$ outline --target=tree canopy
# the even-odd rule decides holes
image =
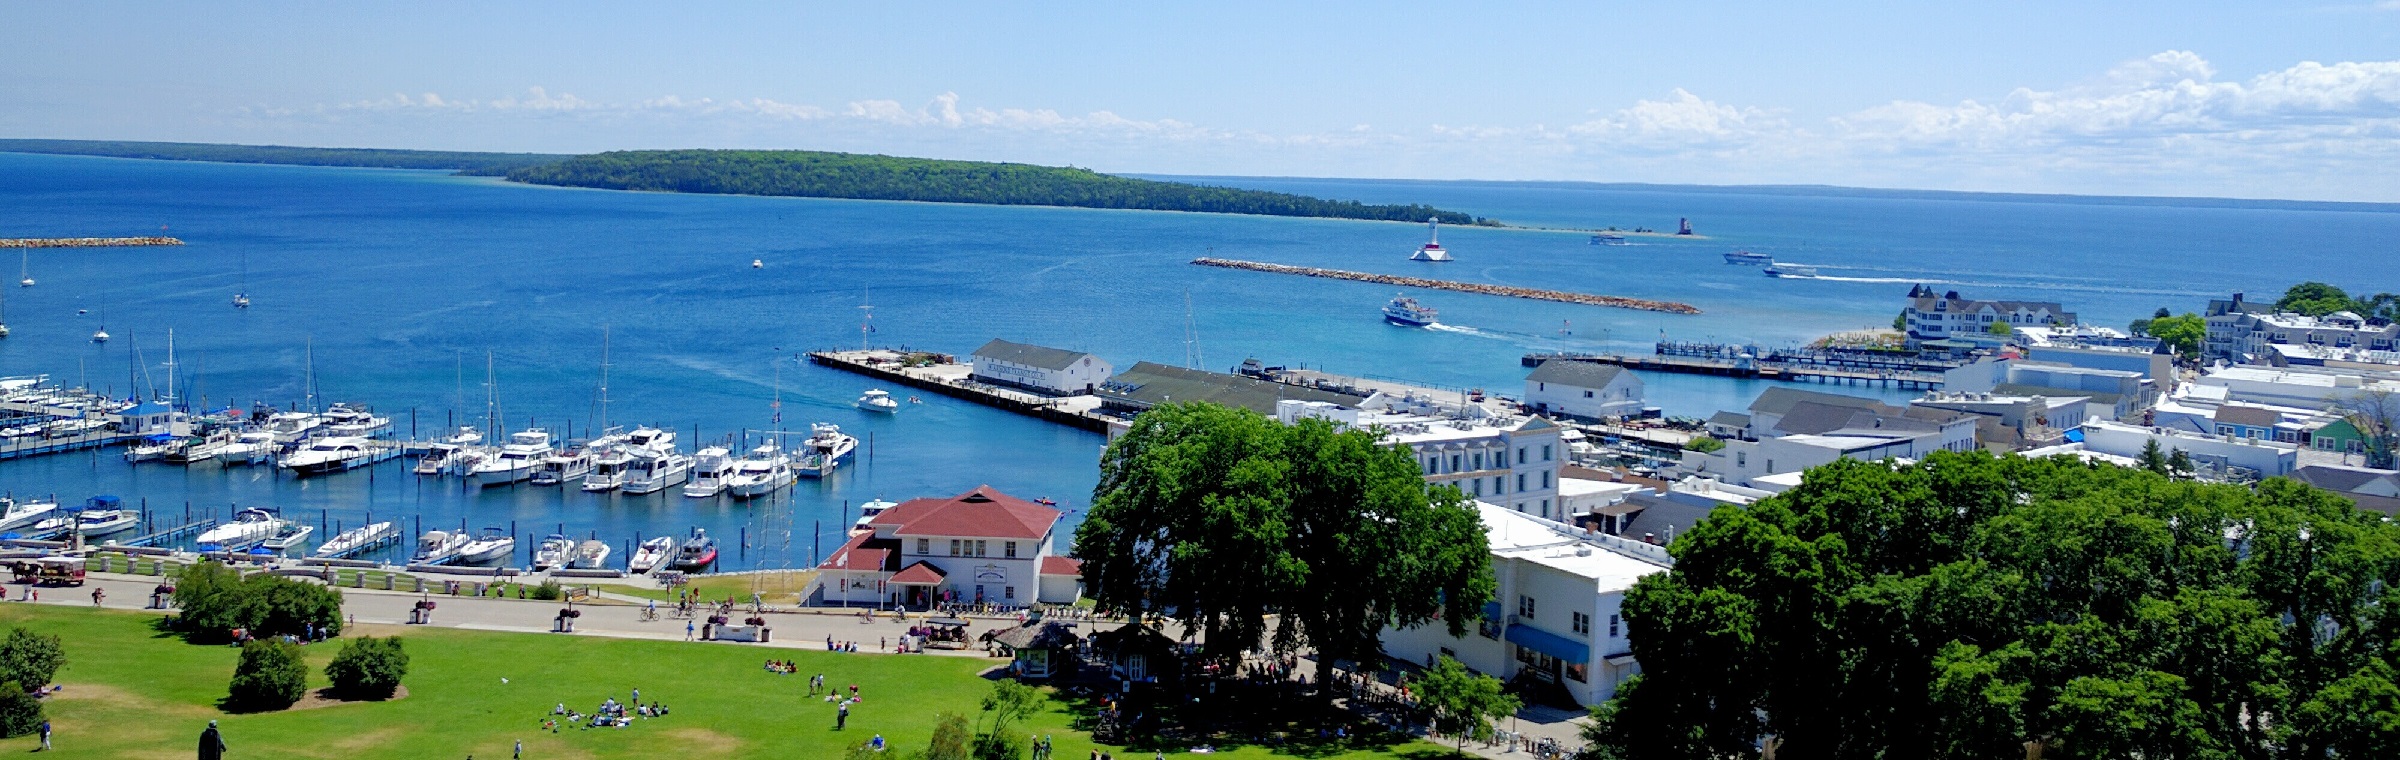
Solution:
[[[1411,679],[1410,684],[1423,707],[1431,713],[1433,728],[1453,736],[1458,754],[1464,756],[1464,746],[1469,739],[1488,740],[1493,730],[1492,721],[1512,715],[1523,706],[1518,697],[1504,692],[1504,686],[1497,678],[1471,673],[1455,659],[1443,655],[1436,665]]]
[[[470,174],[498,174],[513,168],[559,161],[570,156],[551,154],[436,151],[385,149],[335,148],[193,143],[34,139],[0,139],[0,151],[30,153],[101,156],[146,159],[319,166],[454,170]]]
[[[2187,312],[2181,316],[2162,317],[2149,320],[2144,332],[2159,339],[2178,354],[2189,357],[2198,355],[2207,335],[2206,321],[2197,314]]]
[[[2337,286],[2315,281],[2308,281],[2290,287],[2276,303],[2277,310],[2313,316],[2322,316],[2339,311],[2351,311],[2363,317],[2400,321],[2400,294],[2380,293],[2365,297],[2354,297]]]
[[[1266,643],[1283,652],[1305,645],[1318,651],[1319,683],[1338,659],[1366,663],[1380,657],[1380,632],[1388,625],[1407,627],[1440,621],[1458,636],[1494,593],[1486,537],[1476,509],[1453,487],[1427,487],[1411,452],[1380,443],[1380,431],[1337,428],[1326,420],[1306,420],[1287,426],[1246,410],[1192,402],[1163,405],[1145,412],[1105,452],[1091,510],[1075,536],[1086,587],[1102,607],[1140,615],[1166,615],[1205,635],[1204,655],[1228,658]]]
[[[1743,508],[1723,508],[1673,542],[1674,570],[1641,579],[1626,598],[1631,644],[1644,668],[1597,717],[1594,755],[1621,757],[1755,758],[1759,742],[1774,740],[1779,758],[2021,757],[2037,742],[2046,758],[2364,758],[2393,756],[2400,716],[2400,529],[2332,494],[2277,477],[2250,488],[2174,481],[2136,468],[1943,452],[1907,466],[1844,460],[1811,471],[1799,487]]]

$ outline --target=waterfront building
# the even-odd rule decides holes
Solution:
[[[1385,443],[1410,448],[1428,484],[1453,485],[1471,498],[1489,501],[1527,514],[1564,516],[1563,508],[1558,504],[1560,470],[1568,461],[1560,426],[1538,417],[1474,417],[1448,416],[1430,402],[1410,398],[1392,399],[1379,395],[1365,403],[1366,408],[1351,408],[1324,402],[1286,400],[1277,404],[1276,418],[1287,424],[1310,418],[1329,420],[1344,428],[1380,429]]]
[[[1729,485],[1750,486],[1754,478],[1805,469],[1845,458],[1872,461],[1892,458],[1916,460],[1934,451],[1968,451],[1976,448],[1977,414],[1920,407],[1894,407],[1872,399],[1772,387],[1749,406],[1748,423],[1739,436],[1724,439],[1725,447],[1715,452],[1685,451],[1676,469],[1687,475],[1712,476]]]
[[[2203,478],[2233,482],[2244,482],[2290,474],[2297,466],[2299,447],[2295,444],[2212,435],[2160,427],[2146,427],[2094,420],[2081,427],[2084,449],[2120,457],[2138,458],[2149,443],[2155,442],[2162,453],[2183,452],[2196,464]]]
[[[1439,622],[1410,628],[1388,628],[1381,634],[1386,655],[1409,662],[1425,663],[1439,656],[1452,657],[1473,671],[1510,681],[1529,680],[1589,707],[1608,701],[1625,679],[1641,671],[1630,647],[1622,605],[1625,593],[1639,578],[1667,570],[1673,562],[1662,548],[1599,534],[1490,503],[1476,505],[1486,529],[1497,597],[1483,604],[1476,626],[1461,636],[1451,636]]]
[[[2108,369],[2020,359],[1994,359],[1954,368],[1944,373],[1943,390],[1967,393],[1991,393],[2013,396],[2080,397],[2087,401],[2086,419],[2124,419],[2154,403],[2160,394],[2160,384],[2144,372],[2127,369]]]
[[[1113,374],[1113,365],[1089,353],[1012,342],[995,338],[976,350],[971,356],[971,375],[978,381],[1054,395],[1080,395],[1092,393]]]
[[[2206,318],[2207,336],[2204,346],[2205,357],[2238,363],[2283,366],[2289,363],[2324,365],[2345,364],[2400,366],[2400,324],[2368,319],[2347,310],[2317,317],[2275,311],[2271,305],[2246,302],[2238,292],[2230,301],[2212,301]]]
[[[2151,347],[2127,346],[2123,347],[2052,343],[2023,345],[2025,359],[2034,363],[2069,366],[2089,369],[2138,372],[2162,393],[2172,391],[2178,381],[2172,355],[2156,352],[2157,339],[2143,338]]]
[[[1618,366],[1564,359],[1545,361],[1526,378],[1523,404],[1538,414],[1593,420],[1638,416],[1643,406],[1643,382],[1636,373]]]
[[[1978,416],[1976,438],[1983,448],[2000,451],[2014,451],[2057,444],[2063,441],[2066,432],[2081,426],[2086,416],[2089,398],[2081,396],[2018,395],[1937,391],[1911,402],[1911,406],[1971,414]]]
[[[1913,289],[1903,312],[1903,325],[1909,345],[1958,338],[1972,339],[1992,335],[1992,324],[2004,324],[2012,328],[2031,326],[2071,326],[2076,324],[2076,314],[2066,311],[2058,302],[1968,300],[1954,290],[1936,296],[1929,288],[1919,286]]]
[[[1288,384],[1260,378],[1176,367],[1145,361],[1136,364],[1097,386],[1096,393],[1101,399],[1101,412],[1128,419],[1159,404],[1203,401],[1250,410],[1268,416],[1277,416],[1277,402],[1288,400],[1317,402],[1354,407],[1366,400],[1367,396]]]
[[[1053,535],[1063,515],[1059,510],[1002,493],[986,485],[955,496],[910,499],[873,516],[867,523],[873,530],[856,533],[817,567],[821,577],[808,596],[814,604],[892,606],[923,609],[937,603],[987,603],[1010,606],[1044,603],[1073,603],[1079,596],[1079,563],[1052,554]]]

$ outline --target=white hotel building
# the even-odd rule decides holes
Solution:
[[[1381,427],[1385,442],[1410,447],[1422,469],[1427,483],[1457,486],[1467,497],[1550,519],[1565,519],[1565,507],[1559,501],[1559,473],[1567,458],[1559,426],[1537,417],[1515,418],[1502,417],[1458,418],[1442,416],[1445,410],[1413,399],[1392,400],[1378,395],[1354,409],[1325,402],[1281,401],[1276,404],[1277,419],[1288,424],[1307,418],[1329,419],[1345,427]]]

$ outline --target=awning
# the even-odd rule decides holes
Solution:
[[[2065,441],[2080,443],[2084,441],[2084,435],[2081,428],[2074,428],[2066,431],[2063,437]]]
[[[1496,622],[1502,620],[1503,608],[1500,602],[1495,600],[1487,602],[1483,607],[1482,612],[1483,620]]]
[[[1589,661],[1589,645],[1556,634],[1521,624],[1508,626],[1504,636],[1505,641],[1572,663],[1584,663]]]
[[[1634,663],[1636,659],[1635,656],[1629,653],[1613,655],[1603,658],[1605,663],[1612,666],[1624,666]]]

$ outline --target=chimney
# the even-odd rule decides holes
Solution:
[[[2232,294],[2232,303],[2237,306],[2243,303],[2244,295],[2242,292],[2236,292]]]
[[[1642,540],[1648,544],[1657,545],[1658,543],[1655,533],[1645,533]]]

